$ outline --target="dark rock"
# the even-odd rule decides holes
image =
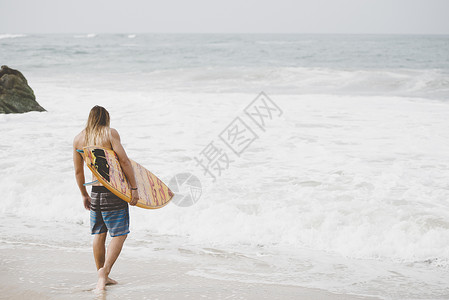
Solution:
[[[15,70],[3,65],[0,71],[0,113],[22,113],[32,111],[45,111],[45,109],[36,102],[33,90],[29,87],[26,79],[20,71]]]

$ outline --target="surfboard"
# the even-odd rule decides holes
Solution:
[[[102,147],[95,146],[83,147],[83,157],[87,166],[93,173],[100,183],[117,196],[123,200],[129,202],[131,201],[131,192],[130,185],[124,173],[121,168],[117,155],[113,150]],[[165,206],[174,196],[173,192],[155,175],[141,165],[130,159],[137,183],[138,192],[139,196],[139,200],[136,206],[147,209],[156,209]]]

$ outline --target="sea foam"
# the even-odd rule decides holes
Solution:
[[[345,256],[361,258],[387,258],[402,261],[423,261],[429,259],[449,260],[449,241],[445,233],[449,229],[447,203],[447,153],[442,150],[449,142],[444,136],[448,104],[402,99],[371,97],[345,98],[334,96],[292,96],[272,95],[286,112],[284,120],[278,120],[269,133],[259,132],[260,137],[243,157],[231,157],[234,162],[216,185],[203,176],[204,192],[200,201],[192,207],[184,208],[172,204],[157,211],[133,210],[133,231],[148,230],[155,234],[188,236],[192,242],[228,245],[303,247],[340,253]],[[2,188],[5,192],[1,211],[29,217],[89,223],[75,184],[71,160],[71,138],[82,128],[89,103],[98,103],[98,99],[86,97],[75,105],[85,107],[85,112],[67,106],[59,107],[51,90],[41,89],[43,103],[50,112],[2,116]],[[188,170],[202,176],[202,169],[188,164],[239,112],[243,100],[252,100],[249,96],[222,95],[229,101],[227,106],[216,103],[208,94],[187,98],[185,94],[162,95],[152,94],[147,102],[132,100],[127,108],[139,105],[137,109],[127,109],[121,102],[122,98],[137,99],[141,96],[129,94],[114,95],[105,91],[103,103],[111,111],[112,123],[122,134],[130,156],[154,172],[166,182],[178,173]],[[188,127],[189,119],[201,117],[196,127]],[[74,94],[62,96],[68,104]],[[219,122],[214,122],[214,113]]]
[[[26,35],[22,34],[0,34],[0,39],[8,39],[15,38],[26,37]]]

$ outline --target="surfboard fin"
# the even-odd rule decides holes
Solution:
[[[92,185],[98,182],[98,180],[96,180],[91,182],[85,183],[82,185],[86,186]]]

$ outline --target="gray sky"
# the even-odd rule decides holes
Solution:
[[[0,0],[0,33],[106,33],[179,32],[216,32],[235,33],[258,32],[272,33],[276,32],[289,33],[382,33],[449,34],[449,0],[274,0],[161,0],[157,1],[149,0],[76,0],[71,1],[59,0]]]

